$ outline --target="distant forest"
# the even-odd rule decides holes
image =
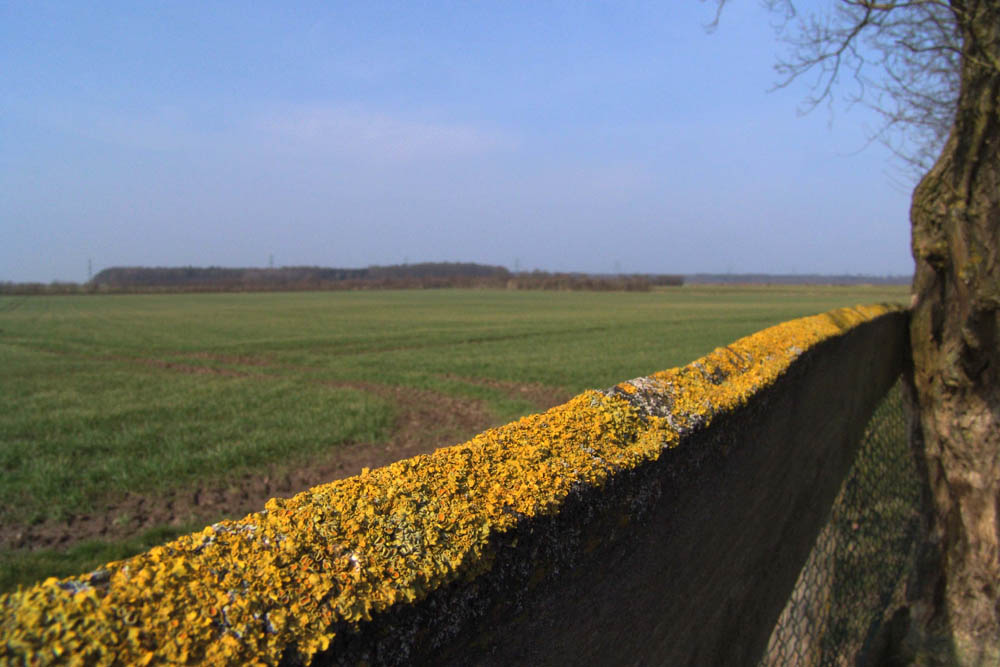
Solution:
[[[202,287],[216,289],[307,289],[367,287],[409,282],[421,287],[426,283],[466,282],[507,280],[511,274],[506,268],[469,263],[421,263],[410,265],[378,266],[357,269],[314,267],[250,268],[192,267],[168,268],[126,267],[114,267],[100,271],[91,281],[94,285],[115,288],[166,288],[197,289]]]
[[[681,286],[685,279],[680,275],[597,275],[578,273],[554,273],[539,271],[513,273],[504,267],[469,263],[448,262],[379,266],[355,269],[314,267],[249,268],[197,267],[114,267],[102,270],[86,284],[66,283],[0,283],[0,293],[12,294],[186,292],[332,290],[390,289],[420,289],[462,287],[540,290],[647,291],[656,286]]]
[[[435,262],[358,268],[292,267],[270,268],[177,267],[114,267],[102,270],[86,283],[57,282],[51,283],[0,283],[0,294],[55,294],[110,293],[335,290],[393,289],[426,289],[450,287],[539,290],[648,291],[654,287],[689,284],[856,285],[909,285],[912,277],[901,275],[874,276],[866,275],[778,274],[623,274],[554,273],[542,271],[512,272],[504,267],[460,262]]]

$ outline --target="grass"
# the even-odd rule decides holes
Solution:
[[[57,520],[74,513],[100,511],[104,500],[116,494],[151,492],[273,465],[297,465],[339,444],[383,442],[392,431],[395,405],[369,390],[372,385],[404,386],[485,402],[498,420],[508,421],[534,408],[497,387],[462,382],[469,379],[545,385],[571,394],[682,364],[730,341],[781,321],[846,305],[907,299],[906,288],[846,287],[726,287],[673,288],[649,293],[524,292],[460,290],[231,294],[0,297],[0,491],[0,520],[10,523]],[[68,551],[0,552],[0,567],[24,574],[0,581],[2,587],[51,573],[67,573],[145,548],[149,535],[124,542],[77,545]]]
[[[901,388],[898,381],[874,412],[830,512],[829,518],[802,570],[789,601],[775,627],[766,652],[759,664],[843,664],[869,649],[864,644],[871,641],[869,634],[892,604],[902,604],[901,585],[912,562],[919,513],[920,479],[909,445]]]
[[[285,377],[269,383],[248,378],[224,378],[175,373],[120,361],[108,361],[40,353],[22,347],[0,344],[0,364],[6,369],[0,387],[6,408],[0,419],[0,517],[19,522],[59,519],[75,511],[96,511],[98,500],[109,493],[153,491],[207,477],[220,476],[283,460],[299,460],[341,442],[376,442],[392,425],[392,407],[379,398],[354,390],[317,386],[303,387]]]
[[[49,548],[29,551],[19,550],[0,550],[0,592],[15,590],[19,584],[26,585],[52,576],[61,577],[71,576],[111,561],[124,559],[181,536],[202,529],[201,525],[188,524],[180,526],[160,526],[129,539],[119,541],[87,540],[63,549]]]

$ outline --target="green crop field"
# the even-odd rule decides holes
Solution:
[[[597,388],[687,362],[718,346],[774,323],[847,305],[908,299],[906,287],[692,287],[637,293],[537,292],[454,290],[232,294],[0,297],[0,590],[54,574],[70,574],[131,553],[216,520],[260,508],[268,495],[287,495],[315,483],[465,439],[480,430],[550,406],[586,388]]]

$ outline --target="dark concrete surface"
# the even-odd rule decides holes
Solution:
[[[805,352],[773,386],[759,393],[749,405],[716,418],[710,426],[690,434],[658,460],[615,476],[604,488],[580,488],[573,493],[557,515],[524,520],[509,534],[493,536],[493,568],[473,580],[455,582],[416,604],[401,606],[371,621],[358,632],[344,628],[328,651],[316,657],[313,664],[569,665],[755,665],[848,469],[870,413],[902,371],[907,345],[907,314],[898,312],[875,319]]]

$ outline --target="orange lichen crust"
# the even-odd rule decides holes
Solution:
[[[627,382],[605,392],[588,391],[555,408],[481,434],[470,441],[314,488],[289,499],[271,499],[264,510],[237,521],[226,521],[86,575],[59,580],[52,578],[30,588],[0,596],[0,663],[125,665],[163,663],[275,664],[291,651],[303,663],[328,646],[337,628],[361,624],[395,604],[416,602],[450,581],[478,576],[492,567],[491,539],[528,518],[557,512],[573,488],[601,486],[613,475],[657,457],[690,430],[706,426],[718,414],[744,405],[758,390],[770,386],[804,350],[896,309],[888,305],[838,310],[777,325],[719,349],[689,365]]]

